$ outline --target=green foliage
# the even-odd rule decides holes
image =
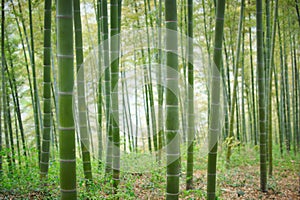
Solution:
[[[239,146],[241,142],[238,140],[233,136],[231,137],[227,137],[224,141],[223,143],[227,146],[230,146],[232,148],[238,147]]]
[[[201,199],[205,198],[206,195],[204,191],[196,189],[194,190],[187,190],[183,191],[182,196],[182,198],[190,200],[195,200],[200,198]]]
[[[79,178],[77,182],[78,194],[78,199],[115,199],[117,196],[121,199],[144,199],[163,198],[166,181],[165,178],[166,170],[164,167],[154,166],[148,173],[137,173],[121,172],[120,177],[121,177],[120,186],[117,194],[113,194],[111,178],[105,176],[103,169],[94,174],[94,180],[90,182],[88,190],[86,190],[86,182],[84,178],[84,173],[82,167],[82,161],[78,158],[77,167],[77,174]],[[36,165],[37,159],[30,159],[28,162],[28,168],[13,168],[14,173],[9,175],[5,172],[8,170],[4,167],[4,174],[0,182],[0,198],[9,197],[14,197],[17,199],[28,199],[32,198],[55,199],[59,198],[60,193],[59,188],[59,162],[55,160],[50,160],[49,174],[47,180],[42,185],[38,177],[40,168]],[[259,158],[258,154],[258,150],[250,146],[246,145],[240,147],[239,151],[234,150],[231,159],[231,170],[225,168],[226,156],[226,151],[219,151],[218,168],[218,174],[217,179],[218,187],[216,194],[216,199],[225,199],[221,196],[225,193],[223,185],[228,185],[234,188],[238,191],[245,183],[254,182],[259,175],[257,170],[253,175],[242,170],[246,167],[258,167]],[[279,145],[274,145],[274,168],[280,176],[280,178],[271,178],[268,185],[269,190],[279,193],[281,189],[278,182],[281,177],[287,176],[286,171],[296,172],[299,166],[299,156],[285,154],[281,159]],[[194,180],[195,188],[187,191],[182,190],[179,196],[182,199],[202,199],[206,198],[206,193],[202,184],[205,174],[201,177],[196,178],[198,173],[205,170],[206,161],[207,157],[200,160],[195,160],[195,176]],[[95,159],[92,163],[93,172],[97,172],[98,167],[98,163]],[[36,149],[32,149],[28,152],[31,156],[37,154]],[[186,162],[186,155],[183,155],[182,162]],[[240,177],[233,181],[231,177]],[[184,179],[179,183],[184,186]],[[196,155],[199,150],[195,148]],[[1,153],[5,156],[4,149]]]

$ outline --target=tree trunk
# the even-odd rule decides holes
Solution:
[[[213,61],[212,65],[210,66],[212,71],[211,78],[212,79],[210,96],[211,95],[210,107],[209,128],[209,135],[208,148],[209,148],[207,172],[207,200],[215,200],[216,196],[216,172],[218,140],[219,135],[221,131],[220,128],[220,92],[221,94],[220,85],[221,81],[220,78],[220,74],[222,62],[222,55],[223,33],[224,27],[225,5],[225,0],[218,0],[217,2],[215,24],[215,31]]]
[[[265,192],[267,191],[267,169],[266,156],[267,150],[266,143],[266,139],[265,122],[266,124],[265,111],[266,107],[265,106],[265,73],[263,45],[263,21],[262,0],[256,0],[256,23],[257,45],[257,77],[258,87],[259,115],[259,123],[260,145],[260,186],[262,191]]]
[[[73,8],[73,0],[58,0],[56,8],[57,32],[57,50],[58,72],[58,87],[59,91],[58,99],[59,113],[58,112],[59,135],[60,168],[60,176],[61,200],[76,199],[76,161],[75,132],[72,106],[74,78],[73,47],[73,18],[72,14]]]
[[[178,199],[179,195],[179,187],[180,165],[180,145],[179,124],[178,101],[178,59],[178,49],[177,22],[177,5],[176,0],[165,0],[165,9],[166,35],[166,68],[167,66],[166,75],[166,81],[167,86],[166,91],[166,134],[167,156],[167,178],[166,195],[166,199]]]
[[[90,152],[90,142],[88,126],[87,112],[87,108],[85,98],[85,88],[84,84],[85,79],[84,74],[83,52],[82,45],[82,27],[81,22],[80,1],[78,0],[73,1],[74,10],[73,15],[74,19],[75,41],[76,52],[77,78],[77,83],[78,101],[79,125],[78,129],[80,136],[80,141],[82,154],[83,164],[84,175],[86,180],[91,181],[92,179],[91,163]]]
[[[120,161],[120,144],[119,121],[119,117],[118,92],[119,70],[119,34],[118,36],[119,30],[119,17],[118,19],[119,11],[119,0],[111,0],[111,39],[110,37],[111,46],[110,52],[111,60],[110,65],[111,63],[111,109],[112,115],[111,119],[112,127],[112,136],[113,146],[112,150],[113,160],[113,184],[115,188],[119,185]]]
[[[51,69],[51,12],[52,0],[45,0],[44,23],[44,58],[43,63],[44,61],[44,68],[43,83],[44,81],[43,90],[43,99],[44,103],[43,114],[43,127],[42,131],[43,131],[41,156],[40,167],[40,173],[41,179],[45,178],[48,174],[49,162],[50,147],[51,121]]]
[[[4,5],[5,7],[5,1],[3,0],[1,2],[1,79],[2,85],[1,83],[2,89],[2,96],[3,94],[3,78],[2,71],[4,67],[5,58],[4,45],[4,32],[5,14],[5,10]],[[2,103],[2,98],[0,95],[0,152],[2,152],[2,116],[2,107],[3,101]],[[3,171],[3,161],[2,154],[0,154],[0,176],[2,179]]]

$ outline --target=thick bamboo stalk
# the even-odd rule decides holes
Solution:
[[[256,23],[257,45],[257,74],[258,90],[259,112],[259,123],[260,145],[260,187],[263,192],[267,192],[267,170],[266,155],[267,151],[266,142],[266,135],[265,126],[266,122],[265,109],[266,111],[265,102],[265,71],[263,45],[263,25],[262,20],[263,22],[262,0],[256,0]]]
[[[207,175],[207,200],[214,200],[216,197],[216,166],[217,158],[218,138],[221,131],[220,128],[220,95],[221,91],[220,86],[221,81],[220,78],[220,74],[222,62],[222,55],[223,33],[224,27],[225,5],[225,0],[218,0],[217,2],[215,24],[214,47],[213,60],[213,64],[211,67],[212,75],[211,91],[210,95],[211,95],[210,107],[209,128],[209,140],[208,144],[209,150],[208,158]]]
[[[51,12],[52,0],[45,0],[44,21],[44,58],[43,60],[44,64],[44,68],[43,83],[44,81],[43,90],[43,99],[44,103],[43,114],[42,145],[41,151],[40,172],[40,177],[43,178],[47,177],[49,166],[50,147],[51,121],[51,67]]]
[[[77,81],[78,101],[79,125],[79,129],[78,129],[80,137],[81,150],[83,163],[84,176],[87,181],[91,181],[92,179],[91,159],[90,156],[90,142],[88,126],[87,109],[85,98],[85,89],[84,82],[85,84],[84,69],[83,57],[82,40],[82,27],[81,22],[80,1],[78,0],[73,0],[73,10],[75,37],[76,57]]]
[[[119,16],[118,18],[119,12],[119,0],[111,0],[111,11],[110,20],[111,24],[110,41],[110,54],[111,60],[110,64],[111,70],[111,109],[112,115],[111,119],[112,127],[112,136],[113,146],[112,150],[113,162],[113,184],[115,188],[118,186],[120,179],[119,180],[120,168],[120,143],[119,120],[119,109],[118,100],[119,96],[118,92],[119,70],[119,34],[118,36],[119,30]]]
[[[76,199],[77,190],[76,189],[76,160],[75,129],[74,124],[72,103],[73,99],[74,72],[73,39],[73,0],[58,0],[56,5],[57,35],[57,50],[58,72],[58,90],[58,109],[59,141],[60,163],[60,177],[61,199],[63,200]]]
[[[180,165],[180,147],[179,124],[178,99],[178,89],[178,51],[177,18],[177,5],[176,0],[165,0],[165,19],[167,32],[166,33],[166,68],[167,66],[166,75],[166,85],[167,83],[166,92],[166,123],[165,127],[167,151],[167,176],[166,195],[166,199],[178,199],[179,195],[179,187]]]

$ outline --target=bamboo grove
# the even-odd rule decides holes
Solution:
[[[205,157],[205,162],[199,164],[207,166],[207,181],[205,190],[207,199],[216,199],[218,151],[226,152],[226,168],[231,169],[231,156],[241,145],[259,149],[260,191],[267,192],[268,179],[273,175],[274,146],[279,146],[282,157],[284,153],[300,155],[300,93],[299,64],[300,2],[296,0],[242,0],[238,1],[148,0],[82,0],[30,1],[18,0],[2,0],[1,7],[0,162],[0,178],[31,167],[27,163],[34,162],[39,169],[41,182],[46,182],[53,163],[59,163],[60,199],[76,199],[78,180],[84,179],[87,190],[93,183],[102,184],[95,180],[100,171],[105,174],[105,180],[111,182],[112,193],[116,195],[126,173],[139,174],[147,171],[142,167],[148,162],[165,169],[166,186],[164,195],[166,199],[179,199],[181,194],[180,184],[184,181],[186,190],[194,189],[194,168],[200,157]],[[78,171],[83,171],[83,177],[79,176]]]

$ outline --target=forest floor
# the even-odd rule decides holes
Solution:
[[[219,191],[218,199],[223,199],[227,200],[238,199],[252,200],[261,199],[265,200],[270,199],[277,200],[295,200],[300,199],[300,195],[298,191],[299,185],[299,179],[296,173],[291,173],[291,171],[285,170],[281,172],[277,171],[274,172],[274,176],[269,180],[269,185],[268,192],[266,193],[261,192],[259,188],[259,174],[253,169],[257,167],[255,166],[253,167],[247,167],[236,169],[236,172],[231,172],[225,175],[223,180],[218,183]],[[194,189],[190,191],[181,192],[180,199],[194,200],[192,199],[206,199],[204,195],[200,191],[206,191],[206,171],[196,170],[195,175]],[[164,199],[162,191],[147,190],[140,188],[147,184],[148,177],[143,177],[138,181],[136,182],[136,186],[135,193],[138,199]],[[182,187],[181,189],[183,190],[186,188]],[[245,171],[248,174],[244,175]]]
[[[217,185],[217,193],[218,199],[230,200],[237,199],[254,200],[261,199],[265,200],[269,199],[278,200],[300,200],[300,170],[299,163],[297,164],[295,160],[286,160],[284,165],[279,165],[274,169],[272,178],[268,178],[268,192],[264,193],[260,191],[260,180],[259,165],[252,165],[238,166],[222,172],[218,172]],[[190,191],[185,191],[185,186],[184,181],[181,185],[181,190],[180,199],[186,199],[190,200],[197,199],[206,199],[205,193],[206,189],[206,170],[194,170],[194,189]],[[163,191],[152,190],[144,190],[140,187],[149,184],[149,177],[143,177],[136,182],[135,194],[138,194],[138,199],[164,199]]]
[[[255,199],[295,200],[300,199],[299,189],[300,183],[299,175],[300,169],[299,156],[289,155],[285,154],[281,157],[278,151],[274,151],[273,176],[268,179],[268,192],[264,193],[260,191],[260,181],[258,148],[247,148],[239,150],[235,149],[231,157],[231,162],[228,170],[225,166],[225,150],[220,150],[218,156],[217,189],[216,194],[218,199],[230,200],[234,199],[257,200]],[[117,194],[113,194],[111,188],[111,182],[104,178],[103,172],[98,173],[94,172],[94,180],[86,192],[85,181],[82,177],[82,168],[78,167],[78,199],[134,199],[146,199],[153,200],[164,199],[166,181],[165,178],[165,168],[157,166],[146,173],[131,173],[125,172],[121,173],[121,180],[119,190]],[[59,169],[59,162],[53,162],[50,167],[48,180],[46,186],[41,186],[38,173],[38,168],[34,163],[34,159],[27,170],[16,170],[14,174],[7,176],[5,174],[0,182],[0,199],[31,199],[59,199],[59,181],[58,177]],[[206,167],[207,157],[199,157],[195,156],[194,179],[194,189],[187,191],[185,189],[185,155],[183,155],[182,164],[182,174],[180,180],[180,199],[197,200],[206,199]],[[79,161],[77,166],[82,166]],[[95,163],[94,169],[98,166]]]

